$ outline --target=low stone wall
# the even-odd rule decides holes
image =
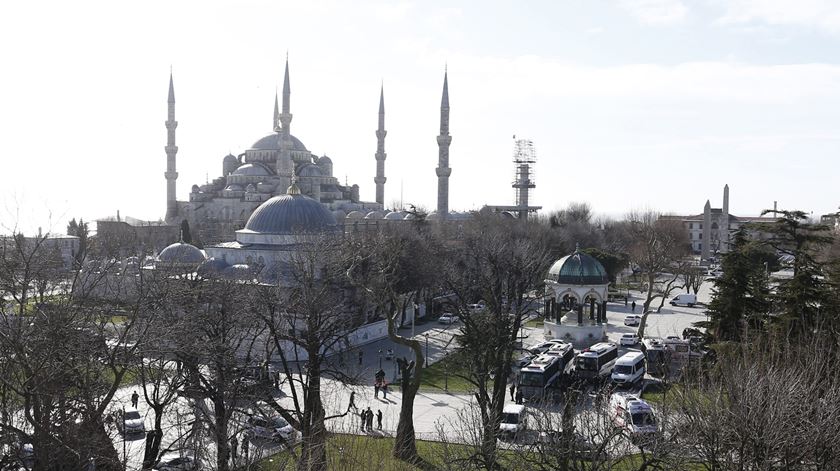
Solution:
[[[606,324],[590,324],[588,321],[581,325],[575,324],[560,324],[547,320],[544,323],[544,334],[546,339],[562,339],[571,343],[577,348],[586,348],[599,342],[603,341],[607,338],[606,333]]]

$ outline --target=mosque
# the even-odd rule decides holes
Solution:
[[[179,201],[176,197],[177,168],[176,159],[178,148],[176,144],[175,95],[172,75],[169,83],[166,156],[167,162],[165,176],[167,184],[165,222],[171,226],[179,226],[184,219],[189,222],[194,239],[206,246],[249,237],[240,234],[239,230],[289,232],[287,227],[275,227],[264,221],[273,220],[282,225],[279,215],[271,216],[282,205],[276,197],[284,195],[302,196],[319,204],[304,203],[308,214],[299,221],[318,221],[316,226],[343,226],[348,216],[351,223],[367,217],[366,221],[404,219],[408,213],[384,212],[385,159],[385,128],[384,89],[380,94],[376,160],[376,202],[361,201],[358,184],[344,185],[333,175],[333,162],[329,156],[316,156],[297,138],[291,134],[292,115],[290,102],[291,94],[288,58],[285,67],[281,107],[275,95],[273,133],[259,139],[248,149],[237,156],[231,154],[222,158],[222,175],[205,184],[193,185],[187,201]],[[448,81],[445,73],[441,106],[441,134],[438,138],[440,164],[436,170],[438,178],[438,209],[431,219],[448,216],[448,179],[451,173],[448,163],[448,148],[451,141],[448,131]],[[260,224],[251,221],[252,215],[259,215]],[[295,193],[288,192],[293,186]]]

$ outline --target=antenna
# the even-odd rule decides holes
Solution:
[[[400,186],[400,209],[402,210],[404,206],[403,205],[403,180],[401,177]]]

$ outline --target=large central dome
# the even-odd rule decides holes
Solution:
[[[253,150],[281,150],[280,145],[280,134],[274,133],[260,139],[253,144],[251,148]],[[290,136],[292,143],[292,150],[304,152],[308,150],[299,139],[294,136]]]
[[[313,199],[300,194],[288,194],[273,197],[262,204],[254,211],[248,220],[244,229],[255,233],[270,234],[287,234],[321,232],[330,231],[336,229],[337,223],[333,215],[324,205]]]

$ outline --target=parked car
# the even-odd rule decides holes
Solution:
[[[188,456],[183,456],[178,452],[170,452],[161,457],[153,469],[153,471],[191,471],[197,469],[197,464],[194,459]]]
[[[503,411],[499,431],[501,438],[513,438],[521,432],[527,429],[527,413],[524,405],[518,404],[506,404],[503,409]]]
[[[622,335],[619,342],[621,346],[631,346],[635,345],[639,342],[639,338],[636,334],[632,333],[627,333]]]
[[[144,420],[137,409],[133,407],[124,407],[126,408],[117,410],[116,417],[117,415],[116,425],[119,431],[124,435],[144,433],[145,429]]]
[[[658,432],[658,427],[653,409],[647,402],[632,394],[618,392],[611,396],[609,405],[610,409],[609,412],[612,417],[615,426],[626,429],[633,438]]]
[[[452,324],[456,322],[457,322],[457,317],[450,313],[444,313],[439,317],[438,322],[442,324]]]
[[[686,293],[682,293],[673,298],[670,302],[672,306],[680,305],[684,305],[688,307],[693,307],[697,303],[697,299],[695,294]]]
[[[247,419],[245,426],[245,434],[250,438],[258,438],[269,439],[279,443],[292,442],[296,437],[296,432],[286,420],[279,416],[264,417],[258,416],[252,416]]]
[[[627,315],[624,320],[624,324],[627,326],[638,326],[641,322],[641,316],[637,315]]]

